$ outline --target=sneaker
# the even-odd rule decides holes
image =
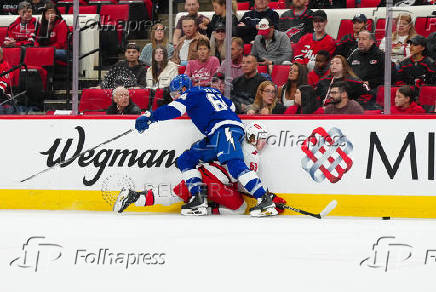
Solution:
[[[135,203],[138,199],[140,195],[140,193],[131,190],[127,188],[123,188],[120,192],[116,201],[113,207],[113,211],[118,213],[122,213],[130,204]]]
[[[201,216],[208,215],[208,205],[206,193],[203,192],[196,195],[197,196],[192,196],[189,202],[181,207],[181,214],[184,215]]]
[[[260,198],[257,199],[257,205],[254,207],[250,209],[250,215],[256,217],[273,216],[278,215],[278,212],[275,207],[276,207],[275,203],[272,201],[273,197],[271,193],[268,192]]]

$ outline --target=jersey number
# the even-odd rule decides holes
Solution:
[[[211,93],[207,93],[207,95],[206,96],[209,101],[213,107],[216,112],[222,111],[223,110],[227,110],[228,108],[227,104],[222,100],[220,96]]]

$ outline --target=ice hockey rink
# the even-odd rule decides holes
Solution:
[[[110,212],[0,210],[0,259],[1,291],[298,291],[433,291],[436,268],[436,225],[434,220],[416,219],[399,219],[327,217],[320,220],[306,216],[280,216],[265,218],[252,218],[248,216],[229,216],[184,217],[176,214],[128,213],[117,215]]]

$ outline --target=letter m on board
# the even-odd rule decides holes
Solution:
[[[417,180],[418,178],[417,170],[416,153],[415,137],[413,132],[409,132],[405,139],[402,147],[392,167],[388,159],[383,147],[378,136],[377,136],[376,132],[370,132],[370,144],[367,167],[366,180],[371,178],[374,153],[374,147],[377,150],[390,178],[393,179],[396,174],[402,160],[407,149],[410,146],[409,152],[410,158],[411,175],[413,180]]]

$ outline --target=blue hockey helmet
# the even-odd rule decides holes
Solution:
[[[176,93],[182,93],[186,90],[190,89],[192,86],[192,82],[190,78],[190,77],[185,74],[181,74],[181,75],[176,76],[171,82],[169,87],[171,95],[175,94]],[[185,90],[183,90],[183,87],[185,87]]]

